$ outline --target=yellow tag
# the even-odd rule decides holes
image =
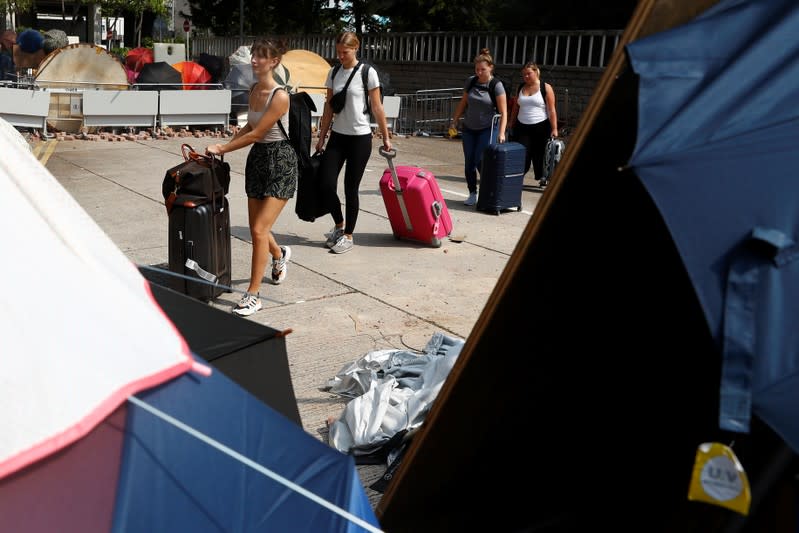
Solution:
[[[747,516],[749,511],[751,500],[751,494],[747,476],[743,468],[731,448],[719,443],[702,443],[698,447],[687,499],[694,501],[700,501],[727,508]]]
[[[450,138],[454,138],[458,135],[458,131],[454,127],[450,127],[448,130],[448,134]]]

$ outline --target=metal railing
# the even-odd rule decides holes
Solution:
[[[400,111],[395,123],[394,131],[399,134],[429,136],[446,136],[450,124],[450,120],[463,93],[463,87],[442,89],[430,90],[421,90],[414,93],[395,95],[401,97]],[[563,130],[561,135],[566,136],[571,125],[569,114],[569,93],[567,89],[556,89],[556,105],[558,116],[559,129]]]
[[[571,67],[593,69],[604,69],[619,43],[623,30],[590,30],[582,31],[513,32],[503,33],[475,32],[388,33],[364,35],[361,42],[360,57],[377,62],[408,62],[462,64],[470,64],[481,48],[489,48],[497,66],[520,66],[529,61],[534,61],[541,66],[552,67]],[[192,46],[192,56],[202,53],[226,57],[234,53],[242,45],[249,45],[254,37],[199,37],[194,39]],[[304,49],[312,51],[329,60],[335,59],[335,35],[314,35],[283,36],[291,49]]]

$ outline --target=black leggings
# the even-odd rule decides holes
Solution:
[[[332,132],[324,152],[323,159],[320,169],[320,185],[323,203],[329,210],[336,225],[346,221],[344,233],[353,234],[359,211],[359,187],[372,150],[372,134],[358,135],[346,135]],[[346,161],[346,167],[344,181],[344,185],[346,208],[346,220],[342,214],[341,203],[337,192],[338,176]]]
[[[539,180],[543,174],[543,167],[546,145],[551,135],[551,126],[548,119],[535,124],[524,124],[518,121],[514,126],[514,141],[518,142],[524,145],[526,149],[525,170],[525,174],[529,171],[531,163],[533,167],[536,180]]]

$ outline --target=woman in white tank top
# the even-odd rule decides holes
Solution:
[[[515,103],[512,108],[510,124],[513,129],[513,140],[524,145],[527,152],[525,163],[525,173],[529,170],[532,163],[536,180],[540,180],[543,173],[544,154],[548,138],[558,136],[557,119],[554,90],[550,84],[543,82],[544,90],[542,95],[539,66],[529,61],[521,70],[524,83],[520,88]]]
[[[282,43],[260,38],[252,44],[252,69],[257,81],[250,92],[247,123],[227,144],[212,144],[205,149],[208,154],[220,155],[251,145],[245,168],[245,189],[248,199],[249,226],[253,244],[250,279],[247,291],[232,312],[241,316],[248,316],[261,309],[260,289],[266,266],[271,255],[271,270],[270,279],[273,284],[280,284],[285,278],[291,251],[288,246],[279,246],[271,230],[283,208],[296,191],[298,174],[296,153],[278,126],[279,120],[288,132],[288,113],[290,102],[288,92],[281,87],[273,77],[273,72],[280,62],[286,46]]]

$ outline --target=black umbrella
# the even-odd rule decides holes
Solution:
[[[200,53],[197,63],[204,67],[211,75],[211,83],[219,83],[225,70],[225,57],[217,56],[205,53]]]
[[[136,87],[140,90],[182,90],[182,78],[181,73],[165,61],[144,64],[136,80]],[[170,85],[173,83],[177,83],[177,85]]]
[[[243,320],[164,286],[170,282],[166,273],[142,267],[141,272],[149,281],[155,299],[186,340],[191,350],[256,397],[301,427],[302,423],[297,404],[290,373],[285,338],[282,332],[250,320]]]

